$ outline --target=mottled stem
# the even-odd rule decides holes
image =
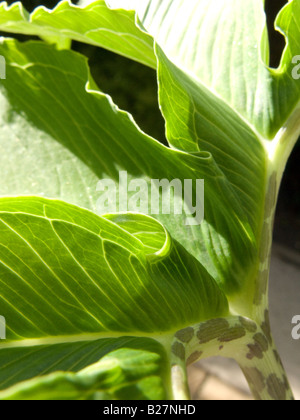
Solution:
[[[181,360],[174,360],[174,361],[171,368],[171,378],[173,398],[175,400],[189,400],[190,398],[190,394],[186,369],[186,363]]]
[[[184,329],[177,332],[172,347],[172,356],[176,363],[174,363],[181,372],[181,381],[184,383],[185,374],[182,373],[183,367],[204,358],[218,355],[233,358],[239,363],[249,383],[250,388],[254,396],[258,400],[292,400],[293,398],[285,372],[275,347],[267,325],[267,318],[260,327],[253,321],[247,318],[232,316],[231,317],[214,319]],[[179,395],[177,391],[175,395]]]
[[[252,338],[253,342],[247,345],[245,349],[241,352],[236,360],[239,364],[247,380],[252,393],[256,400],[274,400],[279,401],[294,400],[293,394],[290,387],[284,368],[272,337],[270,329],[268,311],[266,310],[264,320]]]
[[[251,318],[234,316],[210,320],[177,332],[172,345],[172,374],[174,382],[173,391],[175,398],[181,399],[188,396],[185,366],[207,357],[218,355],[233,358],[238,362],[244,373],[254,397],[258,400],[293,400],[293,396],[282,364],[271,335],[268,310],[268,284],[270,268],[273,228],[275,212],[279,188],[287,159],[299,135],[300,129],[299,121],[300,111],[300,101],[293,114],[272,142],[266,142],[266,149],[269,161],[266,179],[266,198],[264,207],[262,211],[262,220],[256,270],[257,274],[253,291],[253,299],[251,299],[251,287],[247,292],[247,298],[250,298],[250,307],[242,307],[242,312]]]

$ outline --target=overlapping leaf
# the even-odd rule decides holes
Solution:
[[[216,97],[207,89],[195,79],[188,76],[176,66],[171,64],[162,51],[158,48],[159,66],[158,71],[160,83],[160,102],[162,111],[166,120],[167,136],[171,145],[179,149],[195,153],[202,151],[209,151],[230,184],[244,211],[248,213],[248,219],[254,232],[258,234],[260,221],[259,216],[264,196],[264,191],[263,187],[265,178],[266,162],[265,150],[257,137],[249,127],[226,103]]]
[[[237,196],[231,181],[217,165],[210,153],[188,154],[166,148],[140,131],[127,114],[118,110],[107,97],[99,92],[86,89],[88,74],[85,59],[70,51],[56,51],[54,47],[35,42],[21,44],[7,40],[0,48],[0,53],[7,57],[7,79],[2,82],[3,102],[1,156],[1,195],[35,194],[55,198],[59,198],[96,211],[97,197],[97,182],[99,178],[111,178],[118,182],[119,170],[126,170],[130,177],[146,179],[149,184],[151,179],[205,180],[205,197],[206,217],[201,226],[186,226],[183,216],[158,215],[174,237],[189,250],[228,291],[233,291],[244,286],[247,269],[252,263],[255,251],[255,228],[248,216],[248,211],[240,207],[245,202]],[[252,141],[251,133],[244,131],[242,135]],[[178,100],[180,89],[174,91],[174,100]],[[173,66],[166,59],[160,66]],[[206,242],[207,232],[214,243]],[[254,201],[260,202],[259,187],[258,194]],[[181,116],[189,118],[189,110]],[[257,174],[258,178],[263,172],[263,167]],[[257,178],[256,183],[260,185],[261,179]]]
[[[114,11],[108,8],[104,0],[99,0],[90,5],[83,7],[76,6],[67,1],[63,1],[58,4],[56,8],[52,11],[43,7],[39,7],[30,15],[23,6],[21,2],[15,2],[9,7],[5,1],[0,4],[0,30],[15,33],[21,33],[29,35],[36,35],[46,39],[50,42],[56,42],[61,48],[68,44],[68,40],[75,40],[106,48],[152,67],[156,67],[156,61],[153,49],[153,40],[151,36],[136,26],[135,12],[122,10]]]
[[[116,400],[156,400],[173,398],[168,386],[170,376],[168,359],[162,346],[156,341],[150,339],[125,337],[106,339],[50,344],[30,345],[20,347],[3,349],[0,345],[0,389],[5,391],[0,392],[0,400]]]
[[[201,320],[227,314],[228,308],[226,297],[211,277],[195,258],[173,240],[159,223],[150,217],[142,215],[127,215],[103,218],[85,210],[61,202],[28,197],[24,198],[1,198],[0,203],[0,301],[1,314],[6,318],[7,340],[0,344],[0,385],[2,389],[30,378],[58,371],[74,372],[96,362],[106,355],[95,368],[78,374],[56,374],[9,391],[8,395],[40,398],[46,393],[55,399],[63,388],[62,397],[69,398],[124,397],[134,390],[132,397],[164,398],[163,375],[169,370],[161,347],[150,340],[107,339],[108,337],[129,336],[166,336],[168,343],[176,330]]]
[[[53,11],[43,8],[37,8],[30,16],[19,2],[9,7],[3,2],[0,11],[0,30],[36,35],[49,38],[53,37],[63,44],[65,39],[73,39],[104,47],[153,67],[156,66],[151,36],[147,35],[133,14],[135,9],[142,24],[167,55],[181,68],[197,77],[206,87],[222,98],[248,121],[266,139],[272,139],[299,103],[300,91],[298,80],[292,75],[295,64],[294,57],[298,57],[300,45],[300,31],[296,20],[300,15],[300,0],[291,0],[281,12],[276,21],[276,28],[286,36],[287,44],[279,69],[275,70],[268,67],[269,49],[266,20],[264,12],[264,0],[246,0],[242,2],[234,0],[191,0],[187,2],[180,0],[100,0],[83,2],[83,6],[75,6],[66,1],[61,2]]]
[[[174,243],[157,221],[144,215],[140,221],[133,216],[126,216],[136,227],[136,234],[143,229],[146,237],[145,225],[153,239],[146,245],[135,235],[131,234],[114,223],[81,209],[60,202],[29,198],[19,199],[3,198],[0,202],[1,233],[0,238],[0,256],[1,312],[8,321],[7,340],[11,339],[86,334],[105,332],[149,332],[173,331],[200,320],[226,312],[226,300],[214,281],[197,260],[178,244]],[[154,250],[150,254],[150,244]]]
[[[156,399],[172,397],[167,387],[169,374],[168,355],[171,336],[181,327],[228,313],[228,304],[224,293],[245,298],[244,314],[251,315],[251,297],[254,292],[253,276],[256,268],[267,172],[266,141],[277,133],[299,102],[299,83],[291,76],[293,55],[299,50],[299,29],[296,18],[300,13],[300,0],[291,0],[276,21],[287,37],[288,43],[279,70],[267,68],[268,49],[263,1],[207,0],[171,0],[109,1],[112,7],[121,6],[129,10],[112,10],[101,0],[79,7],[62,1],[53,12],[40,7],[30,16],[19,3],[0,6],[0,30],[37,35],[64,48],[73,39],[104,47],[158,69],[161,109],[166,120],[167,136],[171,149],[166,148],[140,131],[129,115],[119,110],[108,97],[100,92],[88,73],[86,60],[71,51],[57,51],[55,47],[36,42],[22,44],[7,39],[0,47],[0,52],[7,61],[7,79],[1,83],[0,195],[5,196],[30,194],[61,199],[80,206],[38,198],[1,198],[0,204],[0,308],[7,321],[7,341],[0,345],[0,387],[4,389],[22,381],[27,381],[0,394],[1,399],[59,398],[70,399],[131,399]],[[146,216],[129,214],[98,216],[82,208],[97,211],[97,181],[106,177],[117,182],[120,169],[126,171],[129,177],[142,179],[151,185],[150,179],[205,179],[205,219],[201,225],[188,226],[184,224],[185,216],[155,215],[170,231],[171,237],[159,222]],[[152,335],[166,345],[167,353],[156,341],[143,338]],[[157,62],[154,55],[153,38],[160,45],[156,48]],[[120,338],[121,334],[138,338]],[[131,8],[136,9],[141,23]]]
[[[280,13],[276,22],[277,29],[286,36],[287,45],[279,69],[269,69],[269,47],[264,6],[264,0],[192,0],[188,1],[180,0],[107,0],[109,5],[126,9],[135,9],[144,26],[155,39],[167,55],[180,67],[191,73],[216,95],[220,96],[249,122],[264,138],[272,139],[300,101],[300,81],[292,77],[294,67],[293,58],[300,54],[300,29],[298,24],[300,16],[300,0],[291,0]]]

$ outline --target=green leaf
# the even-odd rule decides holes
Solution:
[[[238,3],[234,0],[191,0],[187,3],[181,0],[103,0],[85,2],[80,6],[75,6],[64,0],[52,11],[40,6],[30,16],[19,2],[9,7],[3,1],[0,11],[0,29],[4,31],[38,35],[45,39],[56,42],[60,47],[65,46],[65,39],[72,39],[104,47],[155,68],[156,66],[151,35],[171,60],[179,67],[195,77],[215,94],[219,96],[248,122],[264,139],[272,139],[300,102],[300,88],[297,78],[293,77],[296,65],[295,60],[299,53],[300,35],[296,19],[300,14],[300,0],[291,0],[281,12],[276,21],[276,28],[286,36],[287,45],[279,68],[275,70],[268,67],[269,49],[266,20],[264,9],[264,0],[246,0]]]
[[[199,321],[228,314],[228,304],[224,294],[199,262],[169,236],[160,223],[145,215],[118,215],[102,218],[90,212],[63,202],[38,198],[0,198],[0,303],[1,313],[6,319],[7,340],[0,344],[0,388],[3,389],[37,376],[38,378],[0,394],[0,399],[39,399],[46,398],[87,399],[166,399],[166,387],[170,380],[170,369],[163,349],[157,342],[145,338],[153,337],[162,342],[168,355],[171,350],[172,337],[177,330]],[[135,340],[127,338],[116,338],[123,336],[140,337]],[[87,366],[91,367],[76,374],[69,372],[77,372]]]
[[[29,339],[40,337],[91,334],[106,332],[129,333],[145,333],[172,332],[194,323],[227,313],[227,300],[212,278],[194,257],[172,239],[158,222],[141,214],[135,234],[127,232],[116,224],[85,210],[60,202],[34,198],[2,198],[0,202],[0,255],[1,313],[7,321],[7,340]],[[146,223],[153,238],[148,240],[146,245],[135,235]],[[137,216],[123,215],[133,226]]]
[[[192,0],[188,1],[180,0],[108,0],[109,5],[114,8],[135,9],[144,26],[167,55],[178,66],[197,78],[209,89],[224,100],[254,127],[265,139],[272,139],[296,107],[300,100],[300,83],[291,76],[295,65],[291,60],[300,53],[300,29],[297,20],[300,15],[300,0],[290,0],[278,17],[276,23],[277,29],[285,35],[287,44],[279,69],[275,70],[268,67],[269,61],[269,47],[266,20],[264,9],[264,0]]]
[[[283,168],[300,131],[299,118],[300,91],[294,69],[299,47],[299,0],[291,0],[278,16],[277,25],[286,36],[287,44],[279,69],[268,68],[269,51],[263,0],[211,0],[160,0],[122,1],[110,0],[111,7],[123,6],[126,10],[111,10],[103,0],[77,7],[62,1],[53,12],[40,7],[30,15],[19,4],[0,6],[0,30],[39,36],[54,46],[39,42],[21,43],[4,39],[0,51],[7,63],[7,78],[0,85],[0,196],[31,195],[50,198],[26,197],[0,199],[0,311],[7,321],[7,341],[0,345],[0,385],[4,389],[21,381],[27,381],[2,393],[1,399],[57,397],[94,399],[127,398],[164,398],[172,396],[169,390],[171,357],[177,358],[178,378],[184,382],[182,343],[171,346],[178,330],[206,320],[235,312],[250,317],[261,323],[267,300],[258,307],[254,298],[265,289],[272,216]],[[116,107],[110,97],[100,92],[90,75],[86,60],[68,49],[72,39],[104,47],[158,69],[160,107],[165,118],[169,149],[141,131],[130,116]],[[169,194],[169,202],[185,202],[185,211],[179,215],[149,210],[156,218],[129,212],[124,204],[137,199],[137,190],[128,193],[119,177],[123,172],[131,181],[144,183],[149,204],[154,179],[179,183],[180,188]],[[198,187],[188,188],[186,182],[205,179],[205,218],[200,225],[198,214],[188,217]],[[113,210],[101,217],[99,193],[106,180],[115,188],[115,197],[105,196],[121,208],[119,215]],[[78,358],[84,346],[92,359]],[[16,370],[16,359],[26,362],[23,370]],[[39,360],[36,370],[31,372],[37,356]],[[154,204],[164,197],[159,191]]]
[[[200,226],[186,226],[185,215],[155,215],[165,225],[173,237],[201,262],[218,283],[232,294],[247,286],[249,269],[255,257],[255,228],[237,199],[231,180],[227,179],[210,153],[189,154],[165,147],[140,131],[129,115],[119,110],[106,95],[89,87],[95,84],[89,76],[85,59],[72,51],[57,51],[53,47],[37,42],[21,44],[8,39],[0,48],[0,53],[5,56],[7,64],[7,79],[1,82],[2,98],[0,172],[2,182],[0,188],[0,195],[19,195],[30,194],[62,199],[68,202],[96,211],[99,194],[96,190],[98,179],[109,178],[118,183],[120,170],[126,170],[130,179],[144,179],[151,186],[151,179],[186,180],[205,179],[205,219]],[[173,69],[173,65],[165,60],[161,65]],[[193,194],[197,187],[193,182]]]
[[[108,8],[104,0],[99,0],[86,7],[80,7],[72,4],[68,1],[61,1],[54,10],[50,10],[42,6],[35,9],[33,13],[29,14],[24,7],[21,2],[15,2],[9,7],[5,1],[0,4],[0,30],[12,33],[20,33],[28,35],[37,35],[49,42],[53,42],[57,44],[62,48],[69,47],[68,40],[74,40],[87,43],[101,47],[103,47],[152,67],[156,67],[156,61],[153,50],[153,39],[142,29],[136,25],[135,11],[113,11]]]
[[[264,188],[266,169],[266,157],[265,150],[259,139],[244,121],[225,103],[216,97],[206,88],[195,79],[191,78],[169,61],[159,47],[157,51],[159,60],[160,102],[162,111],[166,121],[167,137],[171,146],[192,153],[203,151],[210,152],[219,168],[229,182],[234,194],[233,197],[240,202],[240,206],[247,215],[253,231],[258,237],[260,226],[261,208],[264,198]]]
[[[270,128],[270,131],[276,132],[285,122],[295,108],[298,115],[298,124],[295,128],[300,136],[299,112],[296,108],[300,106],[300,87],[299,78],[295,77],[295,73],[296,67],[294,58],[299,55],[300,47],[300,29],[299,25],[300,7],[300,0],[293,0],[288,3],[279,14],[276,23],[276,28],[286,37],[286,46],[279,68],[275,71],[271,69],[270,71],[272,83],[272,104],[274,104],[274,118],[270,121],[274,124],[274,128]]]
[[[0,393],[0,400],[122,400],[159,400],[172,398],[168,388],[170,369],[167,356],[162,346],[156,341],[145,338],[135,338],[126,337],[122,338],[70,342],[66,339],[60,343],[52,344],[35,343],[13,348],[9,346],[3,348],[0,344],[0,389],[8,388]]]

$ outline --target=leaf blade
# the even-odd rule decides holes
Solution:
[[[11,348],[6,350],[0,349],[0,364],[1,368],[0,381],[0,400],[44,400],[61,399],[65,400],[84,399],[135,399],[166,399],[171,397],[167,384],[169,383],[169,371],[167,354],[162,346],[154,340],[142,338],[124,337],[122,338],[105,338],[92,341],[82,341],[49,345],[41,345]]]
[[[34,42],[22,44],[9,40],[0,47],[0,51],[6,56],[8,77],[2,84],[3,100],[3,135],[0,171],[3,182],[0,186],[1,195],[19,195],[30,194],[62,199],[97,212],[98,193],[96,187],[99,179],[110,179],[118,185],[120,170],[128,172],[128,182],[132,179],[144,179],[150,189],[152,179],[180,180],[182,187],[185,180],[193,180],[193,197],[195,197],[195,179],[205,179],[205,195],[206,217],[201,226],[186,226],[186,215],[155,215],[166,226],[174,238],[202,263],[220,285],[230,292],[243,287],[243,275],[253,260],[254,245],[253,233],[247,215],[243,213],[233,198],[232,188],[210,153],[191,154],[164,147],[153,139],[141,132],[128,114],[118,109],[107,96],[98,91],[90,89],[86,82],[90,80],[85,61],[81,56],[70,51],[57,51],[51,46]],[[213,246],[204,240],[211,230],[218,241]],[[242,262],[239,258],[232,259],[233,249],[245,251]],[[221,259],[222,251],[230,257]],[[14,156],[14,162],[10,163],[11,156]],[[32,137],[37,140],[28,141]]]
[[[269,67],[269,48],[266,19],[264,8],[264,0],[247,0],[240,2],[233,0],[192,0],[187,3],[182,0],[125,0],[109,0],[109,4],[114,8],[123,7],[128,10],[135,9],[144,26],[167,55],[177,66],[196,77],[215,94],[223,99],[237,112],[266,140],[272,140],[300,101],[300,89],[298,81],[292,78],[293,67],[292,58],[299,54],[300,29],[297,25],[297,18],[300,13],[300,0],[291,0],[281,11],[276,20],[276,28],[286,36],[287,45],[279,69],[275,70]]]
[[[165,232],[165,242],[170,242],[165,252],[154,259],[147,259],[149,248],[144,246],[140,240],[114,223],[85,210],[55,201],[33,198],[0,199],[1,240],[1,310],[7,321],[7,339],[12,340],[39,337],[89,334],[105,332],[128,333],[147,333],[170,332],[211,316],[218,316],[227,312],[227,302],[224,295],[203,267]],[[154,231],[164,232],[162,226],[153,219]]]
[[[9,7],[6,2],[2,2],[0,6],[0,29],[3,31],[39,36],[47,41],[56,43],[60,46],[64,47],[68,45],[68,40],[74,40],[87,43],[108,49],[149,66],[155,68],[156,62],[153,50],[153,40],[143,29],[136,24],[135,12],[122,10],[112,11],[106,4],[104,0],[98,0],[92,4],[82,7],[72,4],[68,1],[62,1],[52,10],[42,7],[38,7],[30,14],[26,11],[21,2],[15,2]]]

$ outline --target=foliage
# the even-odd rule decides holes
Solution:
[[[268,67],[269,52],[263,0],[191,0],[187,3],[182,0],[97,0],[76,6],[64,0],[52,11],[40,6],[30,16],[20,3],[0,3],[0,31],[39,36],[41,40],[22,43],[10,38],[3,39],[0,50],[6,61],[6,78],[0,84],[0,180],[0,312],[7,320],[7,341],[0,341],[0,398],[5,399],[168,399],[185,397],[185,362],[198,360],[204,353],[206,342],[212,344],[211,354],[219,354],[221,342],[231,343],[228,356],[235,357],[241,339],[248,340],[247,366],[239,361],[250,383],[255,381],[249,370],[255,367],[255,359],[272,348],[267,316],[267,286],[272,224],[278,191],[285,165],[300,132],[300,82],[295,76],[295,58],[300,52],[299,16],[300,0],[291,0],[280,13],[276,23],[288,41],[279,68]],[[101,91],[92,78],[86,58],[70,49],[72,40],[103,47],[157,70],[159,103],[166,125],[167,148],[142,131],[130,115],[116,106],[110,97]],[[128,213],[99,215],[97,209],[99,179],[119,180],[119,171],[126,171],[131,179],[143,179],[151,186],[151,179],[205,180],[205,219],[201,224],[185,225],[185,215],[143,214]],[[287,397],[280,387],[284,373],[264,373],[267,397]]]

